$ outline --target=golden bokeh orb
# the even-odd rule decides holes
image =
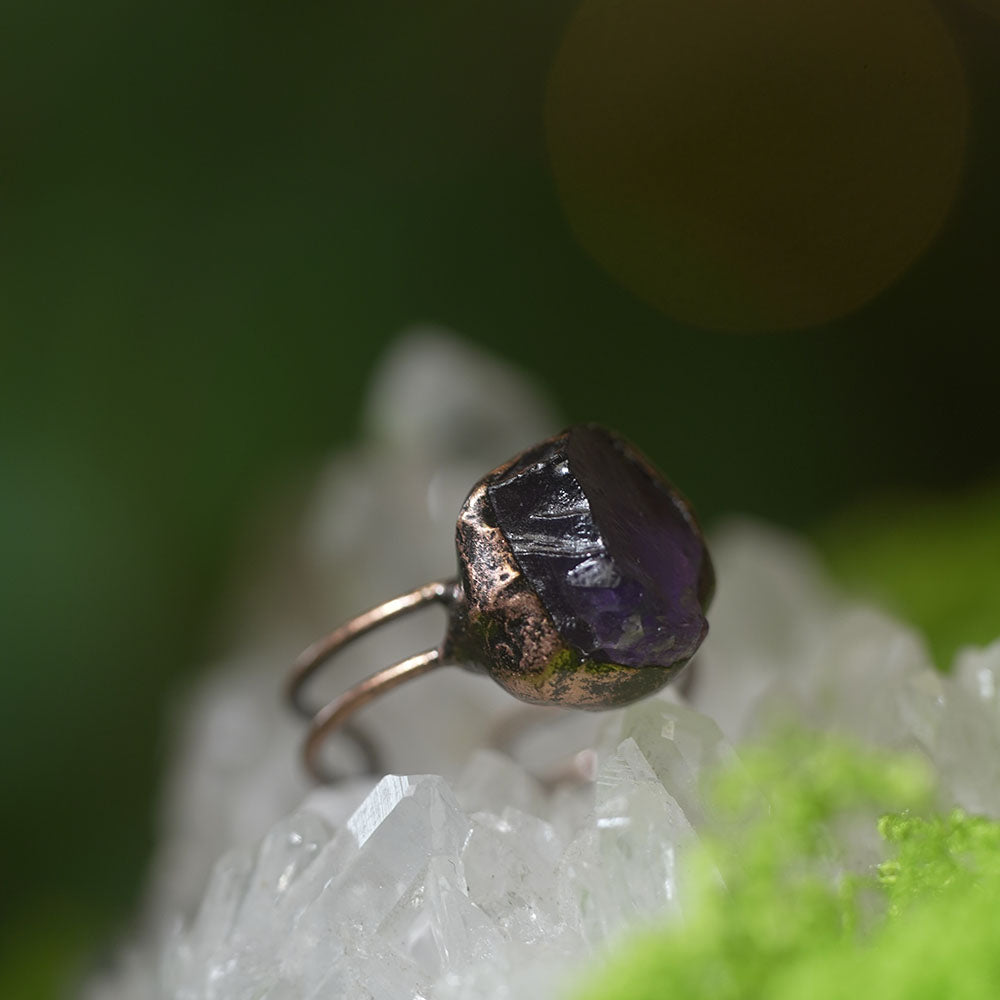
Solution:
[[[585,249],[626,287],[677,320],[709,329],[751,331],[805,328],[833,320],[863,305],[899,277],[937,235],[954,201],[961,177],[968,113],[966,78],[953,38],[934,6],[919,0],[584,0],[569,24],[552,65],[546,97],[545,124],[552,171],[570,225]]]

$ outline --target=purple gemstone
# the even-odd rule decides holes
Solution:
[[[699,528],[685,499],[621,438],[598,426],[577,426],[523,454],[511,467],[489,481],[486,494],[520,569],[534,587],[565,641],[591,661],[632,666],[677,667],[692,656],[707,633],[705,614],[714,586],[713,569]]]

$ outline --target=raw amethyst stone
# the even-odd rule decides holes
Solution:
[[[489,481],[486,496],[521,571],[532,585],[565,641],[590,661],[632,666],[678,667],[692,656],[707,633],[705,614],[714,586],[714,573],[700,530],[686,500],[622,439],[599,426],[580,425],[524,453],[511,467]]]

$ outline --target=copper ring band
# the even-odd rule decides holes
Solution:
[[[316,708],[310,707],[303,698],[304,687],[317,670],[354,641],[377,626],[437,602],[451,609],[460,598],[460,585],[454,580],[432,582],[374,607],[352,619],[305,649],[291,667],[286,688],[287,698],[293,709],[311,721],[303,747],[304,763],[311,776],[322,783],[342,778],[321,766],[320,751],[327,737],[337,729],[345,730],[361,747],[369,764],[375,765],[373,747],[359,732],[348,727],[347,722],[356,711],[378,696],[433,669],[453,663],[445,654],[445,644],[407,658],[366,678],[326,704]]]

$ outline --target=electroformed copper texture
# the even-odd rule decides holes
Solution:
[[[459,578],[431,583],[370,609],[307,648],[292,667],[287,694],[296,711],[311,719],[304,752],[307,769],[319,780],[332,780],[320,763],[320,750],[328,734],[345,726],[357,710],[382,693],[440,666],[455,665],[489,676],[522,702],[598,711],[628,704],[660,689],[681,671],[707,632],[704,613],[715,585],[711,562],[690,504],[624,438],[591,424],[564,431],[493,470],[473,487],[462,507],[456,529]],[[373,628],[432,603],[445,606],[449,622],[441,644],[376,673],[320,708],[309,707],[303,696],[305,684],[321,665]]]

